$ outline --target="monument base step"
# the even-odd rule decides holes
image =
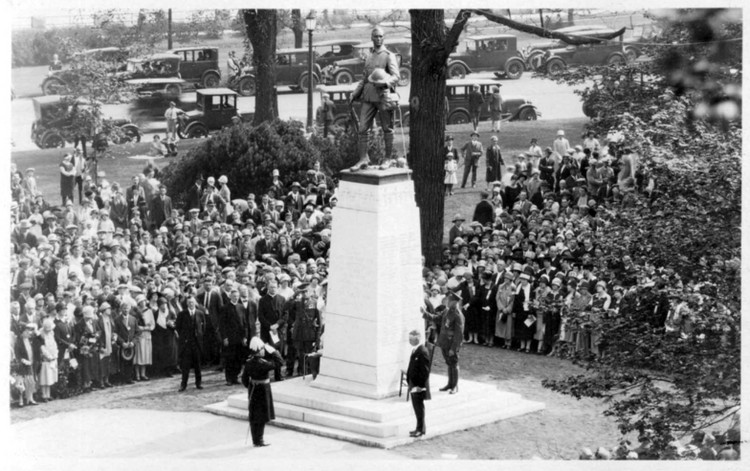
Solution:
[[[276,416],[272,424],[277,426],[374,447],[389,448],[416,441],[407,434],[416,425],[412,406],[404,396],[375,400],[333,392],[311,387],[308,381],[298,378],[272,384]],[[447,377],[431,374],[432,400],[426,402],[427,438],[482,425],[544,409],[544,403],[525,400],[518,394],[501,391],[491,385],[461,379],[459,393],[454,395],[436,390],[447,382]],[[247,394],[238,394],[229,397],[226,401],[206,406],[206,411],[247,421]]]

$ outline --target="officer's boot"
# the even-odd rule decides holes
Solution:
[[[384,137],[385,153],[383,160],[380,167],[382,169],[386,169],[390,167],[392,163],[393,155],[393,149],[394,133],[384,133]]]
[[[359,137],[358,146],[359,160],[350,170],[353,172],[363,169],[370,163],[370,160],[367,152],[369,143],[368,142],[368,135],[362,136],[361,134]]]

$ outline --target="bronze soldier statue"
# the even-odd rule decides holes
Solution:
[[[362,102],[359,121],[359,139],[358,143],[359,161],[351,170],[355,171],[364,168],[371,162],[367,153],[368,145],[368,133],[377,114],[384,134],[385,154],[384,162],[387,164],[392,159],[393,143],[394,137],[393,133],[394,109],[399,104],[395,98],[395,89],[400,77],[397,59],[395,54],[385,48],[383,43],[384,33],[380,27],[376,27],[372,31],[371,37],[373,42],[373,47],[365,63],[363,77],[351,96],[351,103],[358,100]]]

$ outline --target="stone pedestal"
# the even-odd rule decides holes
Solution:
[[[312,383],[314,387],[376,399],[391,396],[398,392],[401,369],[405,369],[409,354],[408,332],[413,329],[423,330],[424,326],[419,307],[423,304],[419,215],[414,196],[414,186],[408,169],[389,169],[343,173],[337,194],[339,203],[334,209],[328,284],[323,355],[320,367],[321,375]]]
[[[423,302],[419,216],[414,197],[414,187],[407,169],[390,169],[382,171],[343,172],[338,191],[339,204],[334,208],[327,301],[320,374],[314,381],[309,376],[272,384],[276,415],[273,425],[370,446],[388,448],[415,441],[408,434],[415,424],[412,408],[404,396],[398,397],[401,370],[406,369],[411,351],[407,333],[413,329],[424,330],[424,323],[419,309]],[[436,390],[448,381],[446,377],[432,374],[432,400],[426,404],[428,438],[544,409],[544,404],[526,400],[517,394],[500,391],[494,385],[460,380],[460,394],[451,395]],[[247,392],[205,407],[209,412],[247,420]],[[443,361],[438,348],[434,355],[434,362]]]

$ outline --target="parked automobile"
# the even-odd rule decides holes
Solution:
[[[367,42],[358,44],[354,48],[358,52],[357,57],[343,60],[337,61],[324,72],[326,79],[326,84],[331,84],[344,85],[360,81],[363,76],[366,61],[373,43]],[[403,62],[403,58],[395,46],[399,43],[390,43],[386,42],[386,47],[396,55],[400,78],[397,86],[406,86],[410,83],[411,77],[411,71],[410,62],[407,64]],[[411,57],[409,52],[409,62]]]
[[[276,55],[276,84],[289,86],[292,90],[306,93],[309,85],[308,78],[308,59],[309,51],[305,48],[298,48],[296,49],[285,49],[277,50]],[[256,86],[256,76],[254,67],[250,66],[243,69],[239,75],[227,85],[229,88],[238,92],[243,96],[251,96],[255,94]],[[317,64],[313,64],[313,88],[317,87],[321,79],[321,67]]]
[[[108,48],[89,49],[73,54],[71,63],[86,60],[92,60],[104,63],[107,71],[113,73],[124,71],[129,53],[128,49],[116,47],[106,47]],[[79,81],[78,73],[69,63],[66,67],[59,66],[53,67],[51,66],[46,78],[42,82],[41,88],[44,95],[54,95],[66,92],[69,85],[75,84]]]
[[[623,50],[628,60],[632,61],[642,55],[642,46],[646,45],[654,41],[661,34],[661,30],[657,26],[649,24],[644,26],[638,27],[634,29],[632,35],[624,39],[623,44]]]
[[[315,56],[315,61],[322,69],[332,64],[337,61],[357,57],[359,52],[353,46],[360,44],[361,40],[326,40],[313,43],[313,49]]]
[[[210,132],[231,124],[234,117],[238,117],[245,122],[252,119],[253,113],[239,114],[237,107],[237,101],[238,93],[228,88],[208,88],[196,90],[196,108],[180,115],[178,119],[177,132],[181,138],[195,138],[206,137]]]
[[[195,84],[205,88],[212,88],[220,86],[221,76],[221,70],[219,64],[219,48],[203,46],[193,46],[173,49],[166,52],[176,55],[180,57],[180,65],[179,69],[180,77],[187,82]]]
[[[552,76],[558,75],[565,71],[568,67],[583,65],[603,65],[614,66],[624,64],[627,60],[623,50],[623,46],[621,42],[605,42],[598,44],[588,44],[573,46],[571,45],[564,48],[552,49],[545,52],[541,61],[540,70]]]
[[[41,149],[65,147],[66,141],[61,130],[69,124],[68,108],[70,105],[70,101],[64,101],[63,96],[57,95],[49,95],[32,99],[35,115],[35,120],[32,125],[31,136],[32,141]],[[119,129],[112,141],[115,145],[127,142],[140,142],[141,134],[139,128],[128,119],[107,119],[105,124]],[[78,106],[85,107],[87,102],[78,99]]]
[[[469,103],[469,94],[473,85],[479,85],[481,94],[485,97],[485,105],[481,108],[480,120],[490,120],[489,99],[492,87],[502,85],[495,79],[447,79],[446,84],[446,96],[448,103],[448,109],[447,124],[462,124],[470,122]],[[501,89],[502,103],[502,119],[510,121],[521,120],[535,120],[543,115],[530,100],[520,97],[503,95]]]
[[[553,40],[534,44],[526,49],[524,53],[528,66],[533,70],[539,70],[543,63],[543,57],[545,52],[552,49],[566,48],[569,44],[560,39]],[[574,36],[589,37],[597,38],[609,36],[617,31],[605,25],[577,25],[555,30],[558,33]]]
[[[160,53],[140,58],[136,58],[128,60],[126,71],[120,74],[119,78],[128,84],[134,86],[139,97],[178,97],[189,83],[180,77],[181,60],[176,54]]]
[[[465,39],[466,50],[460,53],[456,52],[450,54],[448,62],[448,77],[453,78],[463,78],[468,74],[481,71],[493,71],[497,75],[512,79],[520,79],[526,67],[524,57],[517,49],[517,37],[509,34],[494,34],[492,35],[472,36]]]

